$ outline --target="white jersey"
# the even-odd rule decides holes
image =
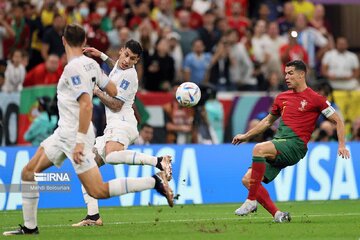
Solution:
[[[65,138],[70,141],[75,141],[79,123],[79,106],[78,99],[83,93],[89,94],[92,100],[94,87],[96,83],[101,88],[105,88],[110,79],[102,72],[97,62],[90,58],[83,55],[82,56],[71,59],[65,67],[58,84],[57,88],[58,108],[59,112],[58,133],[61,138]],[[88,132],[93,131],[92,123],[90,124]]]
[[[106,128],[109,129],[116,128],[124,125],[134,127],[132,128],[137,128],[137,121],[132,107],[138,88],[138,78],[137,73],[134,67],[123,70],[118,67],[118,62],[116,62],[115,66],[109,75],[110,80],[116,84],[117,88],[117,94],[116,98],[124,102],[123,106],[119,112],[114,112],[106,106],[106,118],[107,124]]]

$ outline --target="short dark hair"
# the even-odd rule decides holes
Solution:
[[[307,73],[307,69],[306,65],[303,61],[299,60],[293,60],[295,61],[291,61],[286,64],[286,67],[295,67],[295,70],[305,71],[303,72]]]
[[[133,53],[138,55],[140,57],[143,51],[142,47],[140,43],[132,39],[128,41],[127,41],[125,45],[125,48],[129,48]]]
[[[68,44],[72,47],[81,47],[83,44],[85,40],[85,31],[80,25],[76,24],[70,24],[65,27],[64,33],[64,37]]]

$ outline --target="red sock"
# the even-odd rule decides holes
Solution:
[[[271,199],[269,195],[267,190],[260,184],[260,185],[257,191],[257,201],[270,213],[271,213],[273,217],[278,210],[278,209],[275,205],[273,201]]]
[[[257,157],[253,156],[252,170],[250,184],[249,192],[248,197],[249,200],[256,200],[257,198],[257,193],[258,189],[261,184],[262,179],[264,175],[266,167],[265,162],[265,158],[261,157]]]

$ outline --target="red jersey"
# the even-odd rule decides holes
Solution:
[[[36,66],[26,74],[23,86],[26,87],[38,85],[46,85],[57,84],[63,71],[63,67],[60,63],[58,69],[54,72],[50,73],[52,72],[47,71],[45,64],[46,63],[41,63]]]
[[[306,146],[315,128],[316,122],[321,113],[327,114],[327,111],[331,106],[327,99],[314,91],[309,87],[302,92],[295,92],[291,90],[281,93],[276,97],[271,110],[271,115],[280,116],[280,124],[277,132],[274,138],[287,138],[298,137],[303,141]]]

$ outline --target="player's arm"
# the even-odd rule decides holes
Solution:
[[[141,123],[141,115],[137,106],[136,105],[135,101],[137,100],[135,98],[134,105],[133,103],[132,108],[134,112],[135,117],[138,123]]]
[[[87,47],[83,49],[83,53],[89,56],[94,57],[98,57],[102,59],[108,66],[111,70],[114,67],[116,62],[112,59],[102,52],[96,49],[96,48],[91,47]]]
[[[350,153],[349,152],[346,148],[345,143],[345,129],[344,124],[339,114],[334,111],[330,116],[327,116],[327,117],[330,121],[336,125],[336,127],[338,139],[339,146],[338,147],[338,154],[346,159],[350,157]]]
[[[108,65],[108,67],[111,69],[113,69],[115,65],[116,62],[112,59],[109,57],[108,56],[104,62]]]
[[[111,81],[109,81],[107,85],[103,88],[104,90],[104,92],[106,92],[108,96],[113,97],[115,97],[117,94],[117,89],[115,84]],[[94,91],[95,93],[95,88]],[[99,90],[101,91],[100,88]]]
[[[267,129],[272,126],[273,123],[277,120],[278,116],[272,114],[268,114],[264,119],[259,122],[256,126],[244,134],[238,134],[233,138],[232,143],[236,145],[247,141],[257,135],[263,132]]]
[[[87,134],[88,130],[92,117],[92,113],[93,107],[91,99],[89,95],[90,94],[84,93],[78,98],[79,106],[80,106],[79,115],[79,125],[78,132],[85,134]]]
[[[77,99],[79,103],[79,126],[78,131],[76,137],[76,145],[73,154],[73,159],[75,163],[80,164],[82,160],[83,155],[84,145],[86,139],[86,135],[88,131],[92,117],[93,105],[89,94],[85,93],[82,93],[78,99]]]
[[[119,112],[124,104],[124,102],[119,99],[116,98],[104,93],[102,90],[97,87],[95,87],[94,92],[95,95],[98,96],[102,103],[110,109],[115,112]],[[112,83],[112,84],[114,83],[110,81],[109,84]],[[115,87],[115,84],[114,85]]]

